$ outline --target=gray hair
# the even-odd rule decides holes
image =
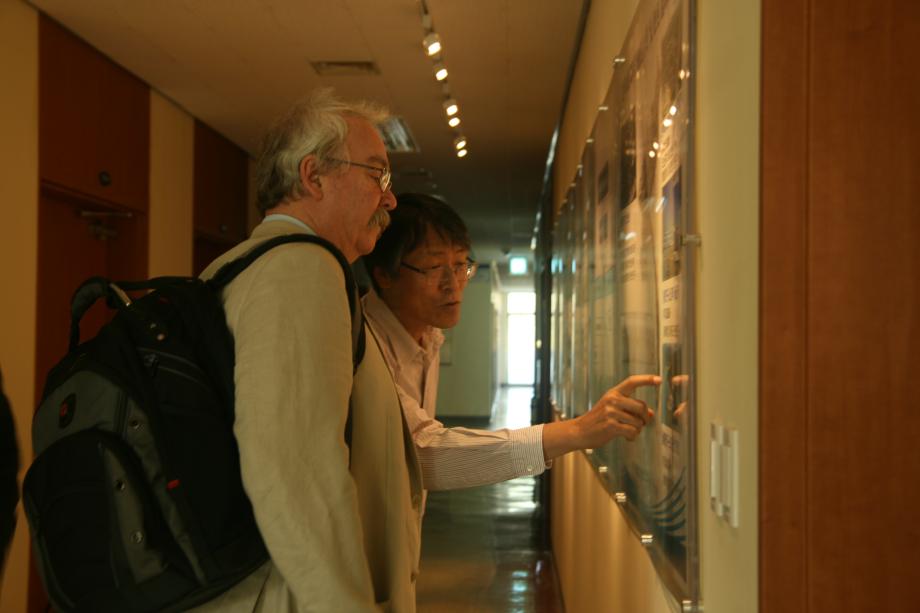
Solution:
[[[264,137],[256,167],[256,206],[263,215],[270,209],[287,200],[301,196],[300,163],[308,155],[316,155],[320,172],[324,172],[337,163],[329,162],[329,158],[336,157],[348,160],[344,145],[348,132],[347,117],[362,118],[375,125],[384,121],[389,114],[383,107],[369,102],[345,102],[337,98],[331,88],[319,88],[304,100],[296,104],[271,127]]]

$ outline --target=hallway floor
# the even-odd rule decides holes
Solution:
[[[423,528],[422,552],[418,592],[418,613],[559,613],[563,612],[556,574],[551,555],[541,550],[535,497],[536,477],[522,477],[505,483],[462,490],[429,493]],[[490,425],[452,419],[444,422],[449,426],[486,427],[490,429],[515,428],[529,425],[532,387],[512,387],[501,389]]]

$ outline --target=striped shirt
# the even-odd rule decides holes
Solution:
[[[422,469],[424,488],[430,490],[448,490],[495,483],[521,476],[541,474],[545,469],[542,440],[543,424],[514,430],[506,429],[491,431],[458,427],[447,428],[435,418],[439,369],[439,354],[444,335],[437,328],[430,328],[423,338],[421,345],[415,341],[380,297],[372,289],[364,298],[364,307],[367,320],[380,345],[381,351],[391,371],[408,425],[415,444]]]

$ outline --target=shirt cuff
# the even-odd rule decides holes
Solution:
[[[511,440],[513,444],[514,463],[518,474],[534,476],[539,475],[551,466],[552,462],[545,462],[543,450],[543,423],[533,426],[511,431]]]

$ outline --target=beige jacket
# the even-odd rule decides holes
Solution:
[[[413,613],[419,554],[421,484],[420,469],[403,418],[398,395],[374,337],[367,327],[367,350],[357,373],[352,376],[351,321],[341,268],[332,255],[317,245],[295,244],[277,247],[256,261],[223,291],[227,320],[235,341],[236,435],[240,449],[243,482],[272,559],[226,593],[195,611],[336,612],[388,611]],[[301,228],[284,220],[261,223],[248,239],[213,262],[201,276],[211,277],[222,264],[274,236],[303,232]],[[350,397],[354,409],[351,460],[343,436]]]

